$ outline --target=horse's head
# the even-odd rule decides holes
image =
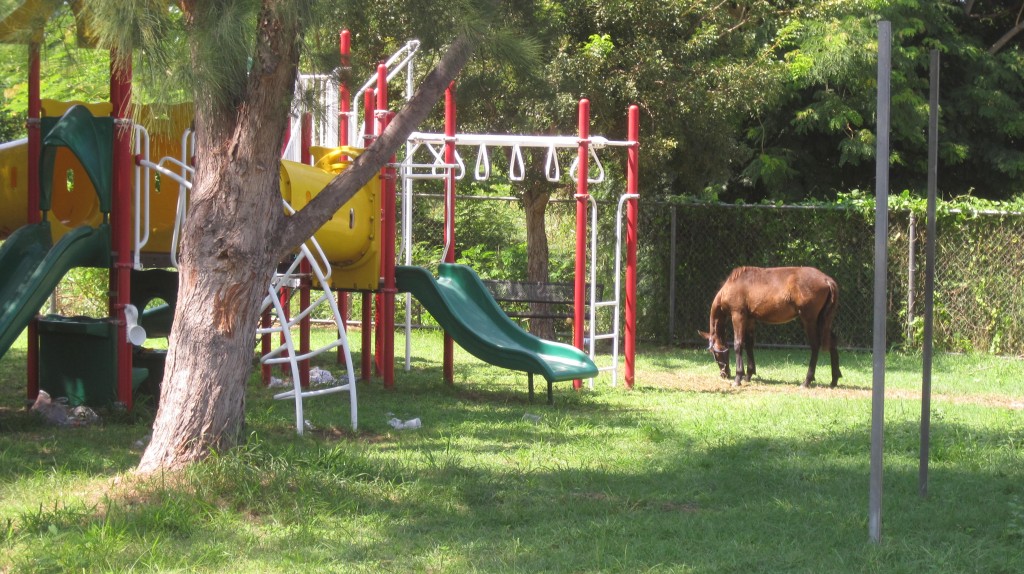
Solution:
[[[699,331],[700,336],[708,340],[708,349],[712,354],[719,368],[722,378],[730,379],[729,356],[729,347],[724,344],[719,336],[715,333],[711,333]]]

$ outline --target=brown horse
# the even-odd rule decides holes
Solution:
[[[817,269],[809,267],[788,267],[772,268],[740,267],[733,270],[715,297],[710,311],[710,332],[699,331],[700,335],[709,341],[709,349],[715,358],[723,378],[729,378],[729,348],[725,343],[726,324],[732,322],[736,360],[736,374],[734,386],[739,386],[744,378],[749,382],[756,371],[753,351],[755,323],[782,324],[799,317],[811,348],[811,357],[807,374],[802,386],[807,387],[814,381],[819,349],[823,346],[829,349],[832,374],[831,386],[835,387],[841,375],[832,324],[838,304],[838,286],[834,280]],[[744,372],[743,355],[745,349],[750,367]]]

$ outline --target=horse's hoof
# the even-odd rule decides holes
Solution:
[[[800,385],[801,387],[806,389],[811,387],[811,383],[807,381],[805,381]]]
[[[735,381],[733,381],[731,385],[733,387],[740,387],[741,385],[741,381],[737,380]]]
[[[832,381],[830,385],[830,388],[834,388],[837,387],[837,381]]]
[[[744,377],[744,380],[749,383],[750,381],[751,383],[751,377],[752,376],[748,375]]]

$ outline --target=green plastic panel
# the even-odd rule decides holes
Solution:
[[[112,202],[113,140],[113,117],[96,117],[84,106],[76,105],[69,108],[61,118],[43,118],[41,122],[42,142],[39,171],[40,175],[40,210],[49,212],[52,201],[52,180],[57,148],[66,147],[76,156],[88,175],[99,198],[100,210],[105,213],[110,213]]]

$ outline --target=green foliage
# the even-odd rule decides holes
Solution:
[[[1019,81],[1022,55],[1019,40],[993,53],[993,42],[1013,25],[1000,10],[993,18],[967,13],[961,3],[908,1],[835,2],[811,3],[794,10],[776,36],[775,52],[788,71],[788,82],[777,104],[759,109],[747,133],[749,141],[763,152],[750,158],[725,197],[796,200],[807,197],[830,197],[838,190],[869,186],[874,174],[875,135],[877,20],[891,20],[893,32],[893,69],[891,85],[891,180],[894,187],[923,194],[926,177],[929,51],[936,48],[941,54],[940,176],[943,193],[954,196],[972,192],[987,198],[1009,199],[1019,190],[1024,172],[1024,153],[1020,137],[1024,85]],[[759,160],[766,152],[789,161],[785,178],[770,177],[781,170]]]
[[[0,142],[5,142],[14,140],[24,136],[25,133],[23,117],[13,113],[5,109],[0,109]]]
[[[74,268],[67,274],[56,289],[57,313],[67,316],[81,315],[95,317],[105,317],[108,313],[109,271],[105,269],[89,268]]]

